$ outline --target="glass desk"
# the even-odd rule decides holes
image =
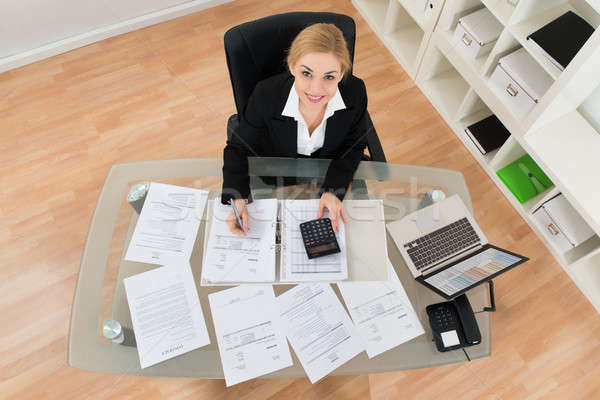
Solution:
[[[91,222],[83,254],[72,308],[68,349],[68,364],[73,367],[93,371],[129,375],[210,378],[223,378],[223,374],[207,296],[211,292],[223,290],[225,286],[209,287],[200,285],[201,264],[206,217],[202,216],[196,244],[190,261],[211,341],[209,345],[145,369],[140,368],[137,349],[132,346],[114,344],[102,337],[102,322],[106,319],[115,319],[121,323],[125,331],[126,343],[133,337],[130,316],[123,285],[123,278],[152,269],[154,265],[125,261],[124,256],[138,216],[125,199],[130,187],[142,181],[152,181],[209,190],[212,197],[219,196],[222,182],[222,159],[177,159],[171,160],[140,162],[114,165],[109,172],[99,197]],[[417,209],[420,199],[427,190],[433,188],[443,190],[447,195],[458,194],[471,211],[472,205],[466,184],[461,173],[443,169],[361,161],[346,199],[383,199],[386,222],[400,218],[407,213]],[[333,372],[332,375],[353,375],[419,368],[466,361],[466,357],[462,350],[440,353],[436,350],[429,327],[425,306],[444,300],[413,279],[391,237],[387,235],[388,255],[427,333],[371,359],[364,352]],[[319,185],[315,182],[325,176],[329,161],[316,159],[250,158],[249,163],[253,198],[317,198]],[[476,313],[483,343],[465,349],[472,360],[490,355],[490,328],[489,313]],[[307,376],[290,346],[294,366],[266,375],[262,378],[294,378]],[[474,312],[480,311],[488,302],[487,286],[481,285],[468,293]],[[260,177],[301,177],[305,184],[276,188],[263,183]],[[292,285],[275,285],[276,296],[289,289]],[[338,296],[337,285],[332,285]]]

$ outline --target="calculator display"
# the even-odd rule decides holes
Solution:
[[[336,247],[334,243],[330,243],[326,244],[317,246],[311,248],[311,251],[315,252],[319,252],[327,250],[335,249]]]

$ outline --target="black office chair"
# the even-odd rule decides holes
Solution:
[[[351,60],[353,61],[356,32],[354,20],[345,15],[323,12],[293,12],[274,15],[241,24],[228,30],[224,36],[225,51],[237,112],[229,118],[227,125],[227,136],[228,140],[239,128],[239,115],[243,114],[247,102],[256,84],[260,81],[286,70],[286,52],[295,36],[306,26],[316,23],[334,23],[342,32],[348,45]],[[368,122],[371,128],[367,140],[367,147],[371,157],[364,156],[367,160],[387,162],[380,142],[370,117],[367,112]]]

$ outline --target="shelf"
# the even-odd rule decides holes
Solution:
[[[439,33],[441,33],[444,37],[446,41],[450,44],[449,50],[458,53],[460,57],[464,59],[466,62],[471,64],[474,72],[478,75],[482,75],[483,66],[489,54],[485,54],[478,57],[474,59],[469,57],[465,51],[463,51],[463,47],[456,42],[453,31],[443,31]]]
[[[391,0],[394,1],[399,1],[400,4],[406,11],[420,28],[424,31],[427,29],[427,19],[425,13],[424,5],[424,1],[408,0]]]
[[[528,213],[532,213],[534,211],[534,207],[551,191],[556,189],[554,188],[556,187],[552,186],[543,191],[542,193],[537,194],[537,195],[521,204],[522,208]]]
[[[488,81],[480,73],[477,69],[477,64],[473,63],[472,60],[468,60],[459,52],[452,48],[452,44],[449,40],[451,37],[448,31],[444,32],[436,31],[433,36],[433,43],[440,49],[457,71],[460,71],[464,78],[480,97],[489,108],[502,122],[512,134],[521,137],[524,133],[524,131],[521,120],[515,117],[513,112],[504,104],[488,84]]]
[[[438,110],[442,114],[446,120],[451,120],[458,110],[461,102],[468,90],[469,86],[457,71],[452,69],[441,73],[421,83],[423,91]]]
[[[373,30],[381,36],[385,22],[389,3],[389,0],[353,0],[353,4],[357,8]]]
[[[527,41],[527,36],[531,34],[553,20],[570,10],[571,11],[578,12],[573,6],[568,3],[564,3],[533,16],[517,25],[509,26],[509,30],[519,42],[550,75],[556,80],[562,72],[555,66],[537,49]]]
[[[414,66],[424,33],[417,25],[412,26],[399,29],[385,36],[388,43],[388,46],[405,70],[410,71]]]
[[[489,109],[485,109],[476,112],[460,120],[456,123],[458,132],[456,134],[460,133],[459,137],[470,151],[476,159],[480,158],[486,166],[491,166],[491,162],[495,157],[499,150],[499,148],[485,154],[481,153],[476,145],[472,141],[465,131],[467,127],[493,114]]]
[[[564,74],[527,42],[527,36],[570,9],[596,27],[600,24],[600,0],[522,0],[516,8],[502,0],[441,0],[430,20],[424,10],[424,0],[353,0],[354,5],[390,51],[416,83],[455,134],[514,208],[540,239],[584,294],[600,313],[600,188],[597,184],[600,165],[600,88],[590,95],[588,90],[599,84],[595,69],[600,57],[600,40],[596,32],[575,64]],[[522,118],[505,104],[502,92],[490,83],[489,79],[499,59],[523,46],[538,65],[555,79],[560,78],[532,111]],[[567,252],[561,252],[544,232],[546,228],[533,219],[532,211],[541,201],[560,191],[597,234],[591,238]],[[453,36],[457,18],[483,5],[506,27],[490,53],[474,59],[456,47]],[[498,170],[528,153],[556,185],[521,204],[496,174]],[[512,134],[505,144],[495,151],[482,155],[464,130],[468,126],[494,113]]]
[[[511,5],[505,0],[481,0],[488,10],[505,26],[507,26],[511,16],[515,9],[515,6]]]
[[[579,107],[577,110],[588,123],[598,132],[600,132],[600,85]]]
[[[533,212],[538,208],[534,206],[530,210],[530,214],[529,219],[533,225],[537,228],[538,235],[547,245],[553,253],[563,264],[568,266],[581,261],[588,257],[600,248],[600,238],[596,235],[593,236],[577,246],[565,251],[557,247],[550,236],[546,226],[540,223],[537,219],[533,218]]]
[[[588,258],[599,252],[600,252],[600,237],[595,235],[579,245],[572,249],[567,251],[564,256],[568,265],[584,262]]]
[[[594,255],[587,257],[579,262],[575,263],[570,269],[571,274],[573,275],[579,288],[596,308],[599,313],[600,311],[600,251],[596,251]]]
[[[595,232],[600,232],[600,189],[598,182],[600,167],[600,135],[579,112],[573,111],[559,118],[548,125],[529,133],[525,137],[525,141],[534,151],[538,159],[542,159],[545,166],[540,165],[553,181],[560,187],[571,203],[590,225]]]
[[[596,12],[600,14],[600,0],[586,0],[587,2],[595,11]]]

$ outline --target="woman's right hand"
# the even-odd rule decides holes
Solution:
[[[240,227],[232,207],[232,208],[227,218],[227,223],[231,232],[234,234],[242,234],[249,231],[249,217],[246,205],[246,199],[238,199],[233,201],[237,209],[243,224],[243,228]]]

